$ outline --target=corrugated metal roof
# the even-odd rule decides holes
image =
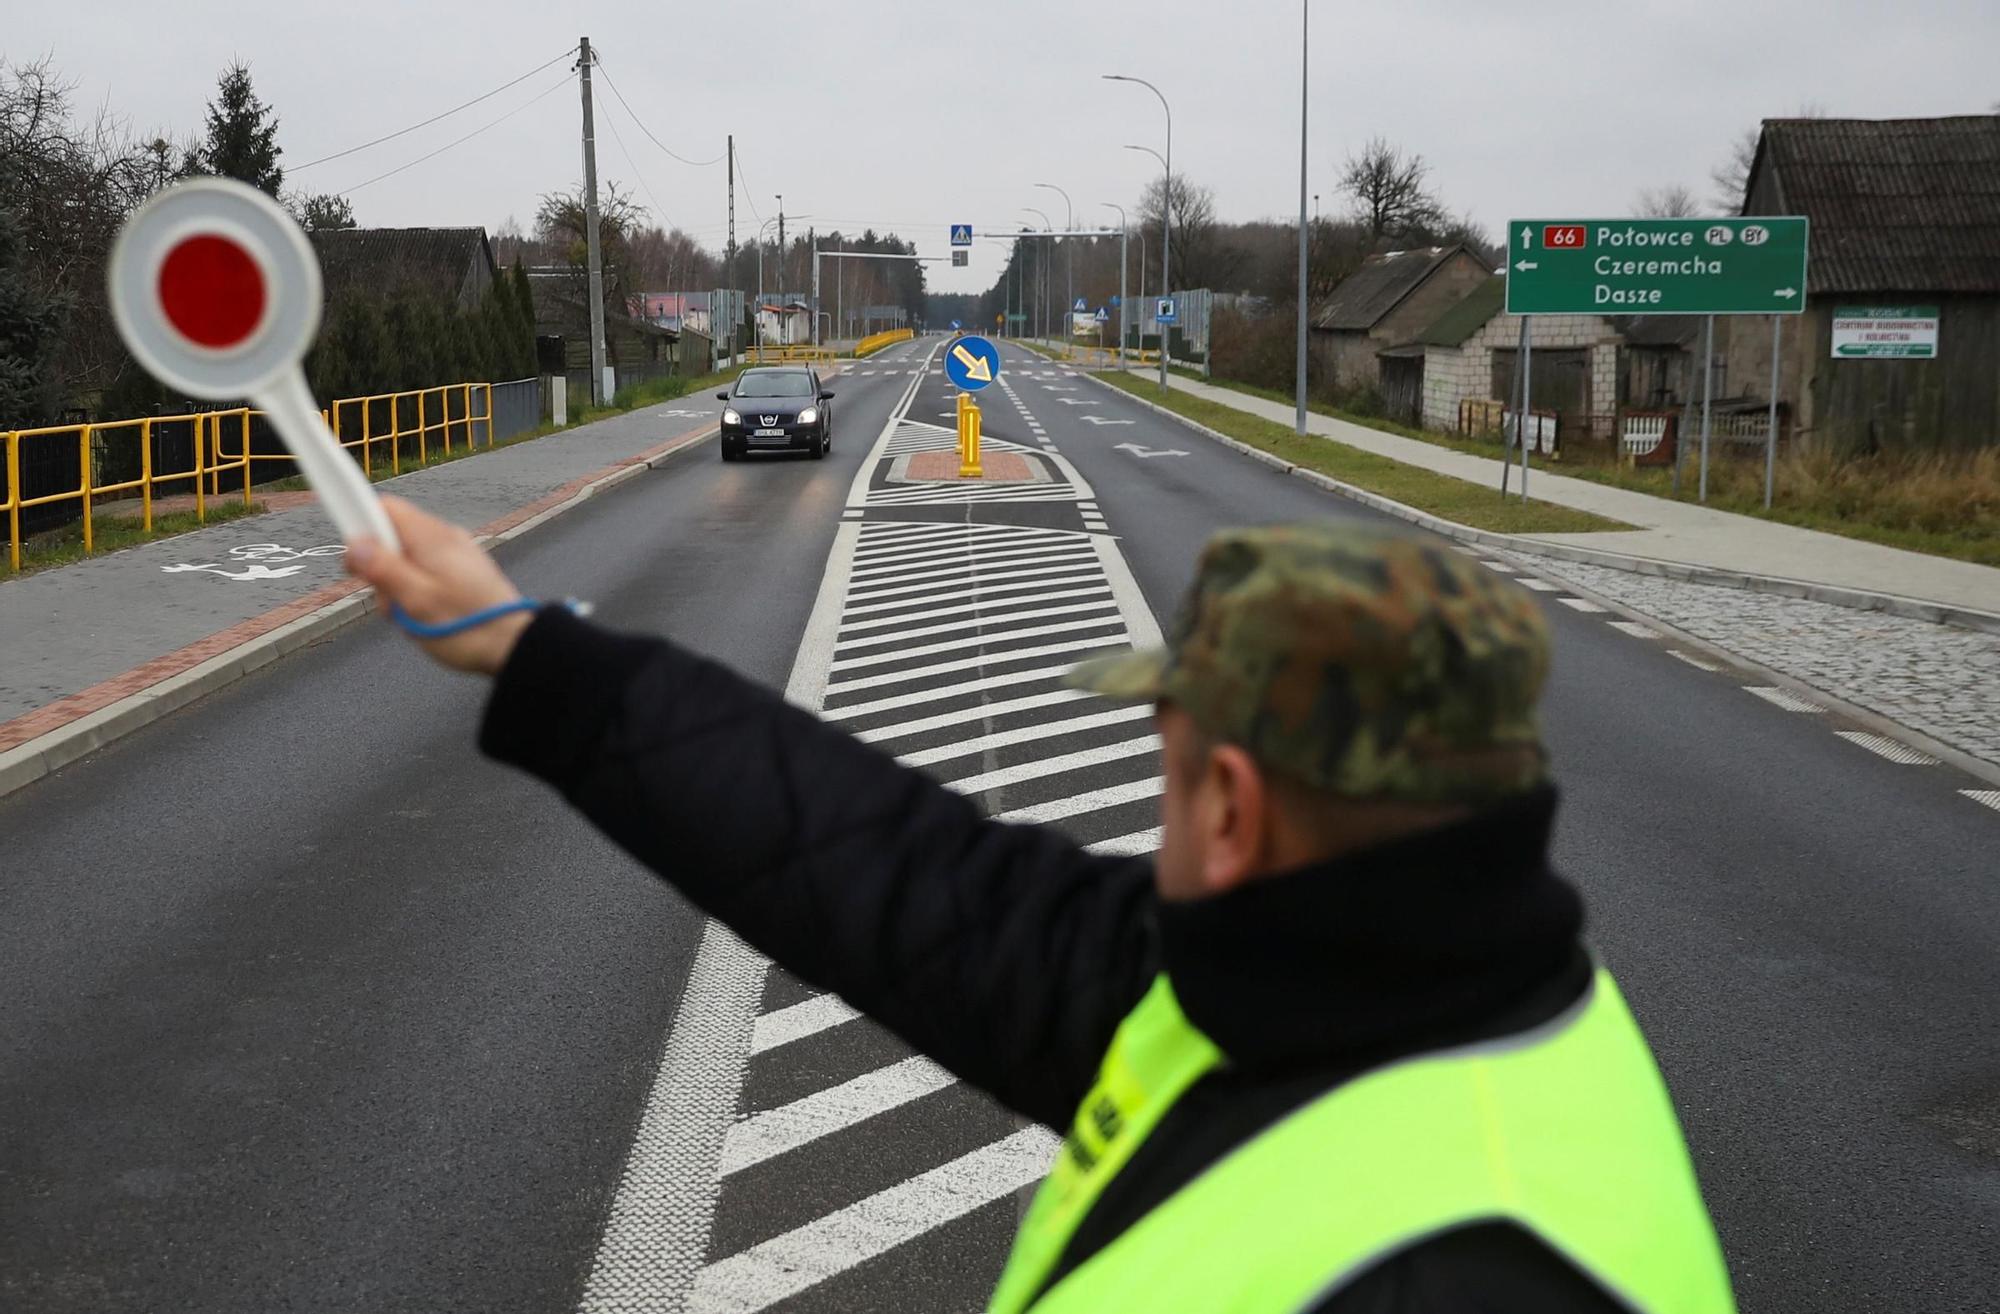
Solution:
[[[313,231],[308,235],[320,262],[329,299],[354,291],[384,295],[413,292],[449,299],[458,299],[476,259],[484,259],[491,274],[493,263],[484,228],[365,228]]]
[[[1417,336],[1416,342],[1423,345],[1453,347],[1461,345],[1476,333],[1500,311],[1504,302],[1505,278],[1496,274],[1477,286]]]
[[[1360,269],[1337,286],[1313,318],[1314,328],[1335,331],[1365,331],[1374,327],[1398,302],[1463,246],[1441,246],[1389,252],[1368,257]]]
[[[1808,286],[1811,293],[1912,292],[2000,292],[2000,115],[1877,120],[1833,119],[1766,120],[1748,192],[1758,196],[1760,181],[1774,184],[1778,213],[1806,215],[1811,223]]]

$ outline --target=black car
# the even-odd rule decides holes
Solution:
[[[823,458],[830,448],[832,434],[830,402],[835,394],[825,389],[816,371],[807,365],[752,368],[739,375],[732,388],[716,394],[726,404],[721,416],[720,441],[722,460],[735,461],[750,451],[806,451],[815,459]]]

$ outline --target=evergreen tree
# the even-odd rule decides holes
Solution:
[[[301,225],[309,231],[355,229],[357,225],[351,204],[345,197],[335,194],[313,193],[305,196],[298,201],[297,216]]]
[[[278,121],[273,110],[256,96],[247,66],[237,61],[226,70],[218,82],[218,98],[207,105],[206,137],[193,153],[194,171],[238,179],[277,197],[284,174],[277,161],[282,152],[275,142]]]

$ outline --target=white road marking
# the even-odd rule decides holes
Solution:
[[[909,1103],[954,1083],[954,1077],[929,1059],[914,1056],[743,1120],[730,1128],[721,1151],[720,1173],[729,1175]]]
[[[741,1085],[752,1019],[767,965],[718,922],[708,921],[594,1257],[580,1305],[585,1314],[626,1314],[630,1311],[666,1311],[674,1308],[703,1261],[720,1186],[719,1163]]]
[[[1717,672],[1721,670],[1720,666],[1697,656],[1678,650],[1669,650],[1669,655],[1695,668],[1709,672]]]
[[[1000,716],[1089,699],[1090,695],[1080,690],[1060,689],[931,715],[856,733],[856,738],[867,743],[878,743],[970,722],[985,723]]]
[[[1519,576],[1516,582],[1533,591],[1546,593],[1559,591],[1559,586],[1543,579],[1530,576]]]
[[[1976,790],[1966,789],[1958,791],[1961,795],[1973,801],[2000,812],[2000,790]]]
[[[1587,599],[1566,596],[1557,599],[1561,604],[1583,613],[1592,614],[1600,614],[1605,613],[1609,610],[1602,605]]]
[[[1787,711],[1802,713],[1819,713],[1824,710],[1820,705],[1796,696],[1785,690],[1773,687],[1745,686],[1745,691]]]
[[[1057,679],[1066,673],[1075,663],[1064,663],[1027,670],[985,677],[963,683],[936,687],[831,710],[829,716],[845,720],[956,697],[1045,680]]]
[[[1511,564],[1498,560],[1482,558],[1480,563],[1495,571],[1505,574],[1516,574],[1516,568]]]
[[[697,1276],[687,1307],[689,1314],[752,1314],[1040,1179],[1061,1142],[1042,1127],[1030,1127],[784,1234],[710,1265]]]
[[[1156,735],[1149,734],[1117,743],[1079,750],[1049,758],[1017,764],[946,782],[954,789],[967,795],[1056,775],[1071,770],[1084,769],[1134,757],[1151,755],[1159,751],[1160,741]]]
[[[854,579],[863,580],[915,570],[948,565],[961,566],[986,564],[1063,551],[1081,545],[1064,533],[986,540],[968,539],[953,543],[928,542],[887,559],[872,559],[855,573]]]
[[[906,613],[898,616],[847,623],[842,628],[843,635],[878,629],[908,622],[926,621],[951,616],[962,616],[975,613],[991,614],[988,609],[995,606],[1058,602],[1073,599],[1109,597],[1101,582],[1094,582],[1088,586],[1001,600],[988,595],[984,599],[926,611]]]
[[[1076,578],[1079,565],[1069,560],[1059,564],[1008,569],[978,576],[977,584],[983,589],[990,585],[1011,583],[1020,588],[1032,588],[1040,585],[1021,581],[1045,580],[1052,584],[1062,582],[1065,577]],[[856,594],[857,600],[865,599],[869,605],[849,608],[849,615],[862,615],[880,611],[886,607],[910,606],[910,601],[883,603],[883,599],[899,598],[908,599],[911,594],[936,593],[936,586],[919,583],[878,587],[864,594]]]
[[[968,657],[912,668],[828,682],[826,690],[829,697],[900,684],[968,670],[985,669],[1019,660],[1039,659],[1059,655],[1069,655],[1075,660],[1110,647],[1126,647],[1122,641],[1107,641],[1099,637],[1079,635],[1062,641],[1018,649],[987,651]]]
[[[1106,601],[1006,613],[999,615],[981,612],[959,620],[895,632],[871,634],[864,638],[843,639],[839,650],[850,654],[854,649],[899,643],[909,639],[974,630],[996,629],[1001,624],[1015,621],[1102,613],[1116,608],[1106,593]],[[1095,623],[1110,623],[1118,618],[1114,615],[1103,616]]]
[[[1043,722],[951,743],[934,748],[899,755],[899,760],[908,766],[919,767],[984,753],[994,749],[1039,741],[1152,717],[1153,709],[1147,705],[1136,705],[1050,722]]]
[[[1095,618],[1060,622],[1020,629],[994,627],[993,632],[972,634],[961,638],[861,657],[842,658],[833,662],[833,669],[837,671],[900,663],[917,658],[947,652],[981,647],[994,639],[1014,640],[1088,631],[1105,631],[1099,637],[1105,646],[1122,645],[1127,637],[1121,619],[1114,614]],[[987,654],[992,661],[1006,660],[1012,654],[1003,650]]]
[[[1837,736],[1893,762],[1909,765],[1933,766],[1939,764],[1938,758],[1884,736],[1858,731],[1844,730],[1835,732]]]
[[[855,1019],[860,1014],[837,995],[823,994],[758,1017],[754,1023],[749,1046],[749,1055],[755,1056]]]
[[[1615,620],[1607,623],[1614,629],[1636,638],[1658,640],[1663,637],[1659,632],[1641,623],[1623,620]]]
[[[1109,856],[1132,856],[1157,852],[1164,832],[1161,827],[1151,829],[1091,843],[1085,847],[1092,853]]]
[[[1001,570],[1016,569],[1029,564],[1054,565],[1087,558],[1087,545],[1073,540],[1066,540],[1059,545],[1042,545],[1020,550],[977,553],[963,551],[940,558],[904,562],[866,572],[866,578],[857,572],[857,590],[864,584],[879,593],[882,585],[967,577],[978,580],[998,577],[998,570],[981,571],[980,567],[997,567]],[[871,596],[858,590],[850,596],[859,599]]]
[[[1049,822],[1159,796],[1163,791],[1163,778],[1152,778],[1103,788],[1009,811],[998,815],[995,819],[1000,821],[1038,823]]]

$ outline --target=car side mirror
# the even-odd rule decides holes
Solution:
[[[730,399],[730,394],[728,390],[717,391],[716,396],[718,400],[726,401]]]
[[[835,393],[831,391],[822,389],[819,393],[820,400],[829,400],[835,398]]]

